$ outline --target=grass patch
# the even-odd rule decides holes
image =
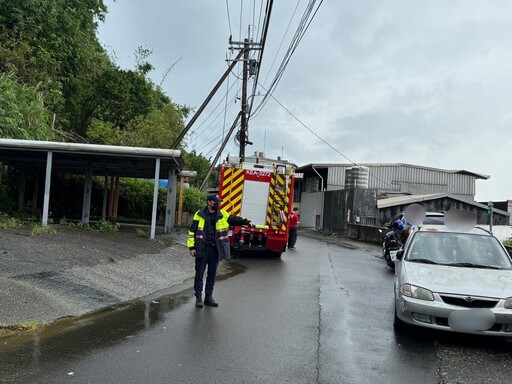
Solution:
[[[0,337],[4,336],[8,336],[18,332],[22,332],[34,330],[41,327],[45,326],[46,324],[45,322],[36,320],[30,320],[26,322],[18,322],[14,325],[0,327]]]
[[[80,229],[85,230],[92,230],[93,228],[88,224],[83,223],[79,221],[73,222],[75,221],[71,221],[67,220],[64,216],[59,222],[59,225],[67,227]]]
[[[120,224],[111,222],[107,220],[101,220],[97,225],[96,227],[100,233],[118,233],[120,228]]]
[[[115,233],[119,232],[120,225],[118,223],[114,223],[107,220],[103,220],[96,224],[92,225],[86,224],[79,221],[70,221],[64,217],[59,221],[59,225],[71,228],[75,228],[85,230],[94,230],[98,231],[102,233]]]
[[[44,226],[40,224],[37,224],[32,227],[31,235],[34,236],[38,236],[44,234],[52,234],[57,233],[57,231],[54,227],[47,225],[48,226]]]
[[[512,246],[512,237],[505,239],[503,242],[504,245],[508,246]]]
[[[8,216],[7,214],[1,213],[0,214],[0,229],[4,229],[21,227],[23,223],[19,220],[13,217]]]
[[[136,231],[137,236],[145,238],[150,238],[151,233],[150,232],[150,231],[137,228]]]

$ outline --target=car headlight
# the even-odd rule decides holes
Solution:
[[[504,308],[508,309],[512,309],[512,297],[510,297],[505,300]]]
[[[413,285],[409,284],[402,284],[400,290],[402,294],[402,295],[413,298],[417,299],[430,301],[434,301],[434,297],[432,292],[430,290]],[[512,306],[512,302],[511,300],[511,304]]]

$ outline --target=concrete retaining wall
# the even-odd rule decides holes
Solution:
[[[378,230],[384,228],[373,226],[362,225],[354,224],[348,224],[348,229],[347,236],[351,239],[371,243],[378,244],[380,245],[382,241],[382,233]]]

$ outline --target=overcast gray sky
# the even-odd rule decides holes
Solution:
[[[254,145],[247,147],[246,154],[264,150],[269,158],[280,156],[299,165],[314,163],[357,163],[405,163],[451,170],[463,170],[489,175],[491,179],[477,181],[476,201],[512,199],[511,167],[512,163],[512,1],[484,0],[316,0],[318,11],[291,58],[272,96],[261,110],[249,123],[249,136]],[[155,67],[151,77],[176,103],[198,108],[228,65],[226,58],[233,57],[228,44],[229,35],[237,42],[250,34],[258,40],[262,29],[261,7],[264,0],[104,0],[109,10],[106,21],[99,26],[99,41],[113,54],[120,68],[133,69],[135,49],[140,46],[154,50],[149,60]],[[212,158],[240,108],[241,82],[235,78],[241,71],[237,66],[186,138],[187,147]],[[261,70],[259,91],[263,94],[274,78],[310,0],[275,0]],[[222,156],[238,155],[238,148],[231,139]],[[256,96],[254,107],[264,98]]]

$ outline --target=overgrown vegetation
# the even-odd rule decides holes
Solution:
[[[119,231],[120,226],[118,223],[114,223],[107,220],[101,220],[97,225],[96,227],[100,233],[118,233]]]
[[[206,205],[206,193],[200,191],[194,187],[190,187],[184,191],[183,202],[183,211],[188,212],[194,213],[198,210]]]
[[[137,236],[145,238],[150,238],[150,231],[145,230],[138,228],[137,227],[136,232]]]
[[[4,213],[0,213],[0,229],[14,228],[22,226],[22,224],[19,220]]]
[[[503,242],[503,244],[507,246],[511,246],[512,248],[512,237],[510,237],[506,239]]]
[[[8,0],[0,0],[0,66],[0,137],[41,140],[53,139],[58,131],[61,138],[77,137],[85,137],[89,142],[133,146],[168,148],[184,127],[184,121],[191,108],[173,103],[160,87],[152,82],[148,75],[154,68],[148,61],[153,51],[140,47],[134,49],[135,69],[128,70],[120,69],[97,39],[98,22],[104,21],[107,9],[102,0],[26,0],[19,2]]]
[[[174,103],[148,75],[154,68],[150,61],[152,50],[141,47],[134,48],[134,68],[121,69],[110,54],[102,47],[97,38],[98,23],[104,21],[107,11],[103,0],[26,0],[22,1],[0,0],[0,137],[16,139],[78,141],[101,144],[163,148],[169,148],[184,127],[184,122],[190,112],[190,107]],[[17,188],[21,176],[11,168],[5,177],[0,174],[0,212],[19,214],[23,212],[36,217],[40,216],[42,197],[40,174],[28,172],[26,191],[38,190],[40,196],[25,196],[25,206],[17,207]],[[154,184],[150,180],[121,179],[118,217],[150,220]],[[83,176],[55,175],[52,185],[50,206],[55,217],[79,218],[81,214],[83,183]],[[189,180],[191,186],[197,188],[205,177],[211,162],[201,154],[186,151],[186,143],[179,145],[188,169],[197,171],[197,177]],[[203,195],[192,188],[184,192],[183,210],[193,212],[205,203]],[[94,178],[91,217],[100,218],[102,205],[103,180]],[[214,170],[209,178],[209,185],[216,186],[219,170]],[[163,188],[159,194],[159,210],[164,209],[166,198]]]
[[[31,234],[33,236],[38,236],[44,234],[52,234],[57,233],[57,231],[54,226],[48,225],[44,226],[41,224],[36,224],[32,227]]]

